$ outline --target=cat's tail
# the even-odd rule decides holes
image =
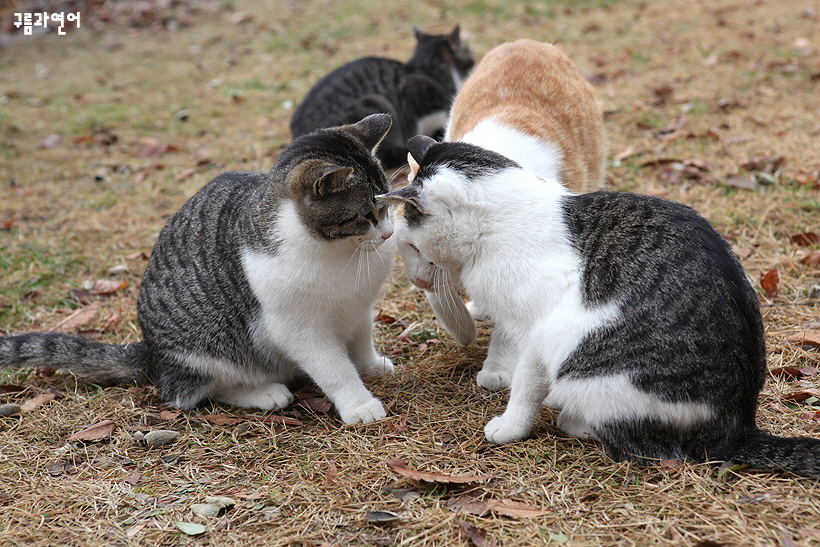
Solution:
[[[799,475],[820,479],[820,439],[805,437],[784,438],[770,435],[756,428],[740,432],[732,441],[727,451],[723,458],[744,463],[755,469],[767,471],[780,471],[784,470]]]
[[[112,384],[143,382],[147,380],[145,369],[146,360],[144,343],[140,342],[124,345],[112,345],[69,334],[57,333],[29,333],[0,337],[0,368],[13,367],[46,367],[56,369],[64,369],[97,383]]]

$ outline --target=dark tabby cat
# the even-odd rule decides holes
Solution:
[[[368,422],[386,417],[381,403],[371,395],[358,376],[393,372],[390,360],[377,354],[372,342],[372,306],[393,264],[392,226],[385,207],[373,197],[390,189],[385,175],[373,152],[390,128],[390,116],[377,113],[353,125],[316,131],[293,141],[278,158],[270,173],[230,172],[218,176],[199,191],[167,222],[154,248],[143,279],[137,305],[144,341],[124,346],[110,345],[66,334],[34,333],[0,337],[0,366],[46,366],[66,369],[100,382],[153,381],[169,403],[185,410],[208,398],[235,406],[274,409],[288,406],[294,398],[285,384],[304,372],[332,399],[345,423]]]
[[[320,80],[307,94],[292,117],[290,127],[294,137],[308,133],[318,128],[351,123],[373,113],[390,113],[395,123],[377,152],[385,168],[391,169],[405,164],[407,154],[406,141],[414,135],[442,136],[451,102],[474,64],[473,54],[465,43],[460,40],[459,26],[448,35],[428,35],[414,28],[417,45],[412,57],[406,64],[391,59],[372,57],[361,58],[335,70]]]
[[[486,424],[485,435],[491,443],[508,443],[530,435],[542,404],[561,409],[558,426],[572,435],[597,439],[614,459],[629,458],[645,464],[663,459],[738,460],[759,469],[781,469],[820,479],[820,439],[782,438],[763,433],[755,424],[756,402],[767,373],[764,332],[756,294],[726,241],[708,222],[687,206],[656,198],[625,193],[597,192],[576,196],[553,179],[541,179],[504,156],[465,142],[438,143],[423,136],[410,140],[413,184],[379,199],[403,202],[407,237],[436,266],[456,273],[477,306],[491,316],[509,339],[506,367],[512,377],[510,399],[505,413]]]

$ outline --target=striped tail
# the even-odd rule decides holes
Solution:
[[[143,342],[125,345],[111,345],[73,335],[60,333],[28,333],[0,337],[0,367],[47,367],[55,369],[66,369],[77,375],[97,383],[112,384],[143,382],[148,379],[145,373],[145,347]]]
[[[724,458],[744,463],[755,469],[771,471],[787,471],[798,475],[820,479],[820,439],[806,437],[784,438],[770,435],[758,429],[752,429],[743,432],[733,439]]]

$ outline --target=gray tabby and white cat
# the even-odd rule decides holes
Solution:
[[[392,225],[385,206],[373,197],[389,190],[387,179],[374,153],[392,124],[388,114],[374,114],[353,125],[320,130],[296,139],[282,152],[269,174],[236,171],[221,174],[196,193],[165,225],[150,257],[138,298],[138,319],[145,341],[127,345],[110,345],[66,334],[32,333],[0,337],[0,366],[44,366],[67,369],[96,381],[110,383],[151,381],[159,388],[168,403],[186,410],[207,399],[243,407],[278,409],[288,406],[294,399],[286,384],[306,373],[332,401],[345,423],[369,422],[386,417],[382,404],[369,393],[359,376],[393,373],[392,361],[377,354],[372,341],[372,307],[393,265]]]
[[[430,35],[413,28],[417,44],[411,59],[406,63],[386,58],[364,57],[338,68],[318,81],[304,98],[293,115],[290,124],[292,135],[296,137],[320,128],[352,123],[372,113],[390,113],[393,119],[393,126],[377,152],[385,168],[391,169],[405,164],[407,152],[406,141],[414,135],[442,136],[447,117],[447,112],[454,97],[474,65],[474,57],[467,44],[461,41],[459,26],[447,35]]]
[[[477,306],[502,323],[518,352],[507,364],[513,377],[507,411],[489,421],[484,432],[491,443],[508,443],[530,435],[542,404],[561,409],[557,426],[573,436],[597,438],[611,457],[648,464],[660,459],[737,460],[759,469],[781,469],[820,479],[820,439],[782,438],[763,433],[755,424],[756,402],[766,376],[764,332],[756,294],[724,238],[704,219],[687,206],[648,196],[607,192],[574,195],[554,180],[541,179],[504,156],[468,143],[438,143],[426,137],[416,137],[408,144],[417,165],[412,184],[378,199],[403,203],[406,226],[414,245],[437,266],[455,271]]]

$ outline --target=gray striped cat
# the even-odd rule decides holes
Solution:
[[[820,479],[820,439],[784,438],[763,433],[755,424],[757,401],[767,371],[763,324],[755,292],[728,244],[709,222],[687,206],[653,197],[613,192],[571,193],[554,179],[542,179],[501,154],[464,142],[439,143],[422,136],[410,140],[413,183],[378,199],[404,203],[406,239],[437,266],[456,273],[477,306],[503,325],[512,343],[503,364],[512,379],[509,403],[503,415],[494,418],[484,427],[487,441],[507,444],[530,435],[543,404],[561,409],[557,426],[572,435],[597,439],[611,457],[650,464],[661,459],[738,460],[759,469],[781,469]]]
[[[318,128],[351,123],[371,113],[390,113],[395,123],[377,152],[385,168],[399,167],[406,162],[407,140],[414,135],[442,136],[451,102],[474,65],[474,57],[467,44],[461,41],[458,26],[448,35],[430,35],[413,28],[417,45],[411,58],[407,63],[385,58],[365,57],[344,65],[330,73],[317,82],[304,98],[292,117],[290,127],[294,137],[308,133]]]
[[[145,272],[137,304],[139,324],[145,341],[127,345],[110,345],[66,334],[34,333],[0,337],[0,366],[44,366],[67,369],[98,382],[117,383],[150,380],[159,388],[168,403],[186,410],[207,399],[242,407],[276,409],[288,406],[294,399],[285,384],[306,373],[333,402],[345,423],[369,422],[386,417],[382,404],[368,392],[359,376],[394,372],[390,360],[377,354],[372,341],[372,307],[393,265],[392,226],[385,207],[373,197],[389,190],[388,181],[374,153],[392,124],[388,114],[374,114],[353,125],[320,130],[295,140],[281,153],[269,174],[233,171],[218,176],[190,198],[162,229]]]

